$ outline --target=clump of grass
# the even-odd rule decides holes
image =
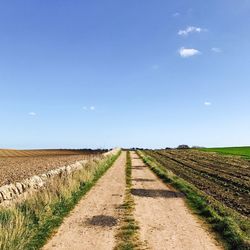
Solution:
[[[232,250],[245,250],[250,249],[250,239],[249,235],[250,229],[249,221],[241,219],[233,212],[229,209],[225,207],[217,201],[212,198],[207,196],[206,194],[199,190],[191,184],[179,177],[175,175],[151,157],[146,155],[142,151],[138,151],[139,156],[143,159],[144,163],[160,178],[166,183],[168,183],[185,194],[188,204],[195,213],[199,215],[207,221],[210,224],[212,229],[222,238],[225,243],[225,248]]]
[[[117,244],[115,248],[115,250],[128,250],[141,249],[141,245],[139,241],[139,238],[138,233],[139,227],[133,216],[134,206],[134,200],[131,193],[132,183],[132,170],[130,153],[131,152],[127,151],[127,155],[126,170],[125,168],[126,174],[126,190],[124,202],[122,206],[122,219],[120,227],[116,236],[117,240]]]
[[[82,197],[89,190],[114,162],[120,154],[120,151],[118,154],[97,160],[93,160],[88,163],[80,170],[73,172],[71,175],[67,176],[56,177],[47,184],[45,188],[33,193],[30,197],[8,208],[0,208],[0,249],[9,250],[21,250],[38,249],[42,247],[53,232],[62,222],[64,217],[70,212]]]

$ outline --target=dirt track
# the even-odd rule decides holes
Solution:
[[[168,187],[164,184],[146,167],[142,161],[134,152],[131,153],[132,161],[132,169],[133,185],[132,194],[134,195],[135,203],[135,219],[139,222],[140,230],[141,240],[146,242],[150,249],[162,250],[169,249],[190,249],[194,250],[211,249],[221,249],[216,242],[202,226],[200,221],[186,208],[182,194]]]
[[[115,236],[118,220],[119,208],[123,202],[125,191],[125,168],[126,156],[124,151],[116,162],[80,202],[67,218],[66,218],[56,234],[43,249],[46,250],[54,249],[81,250],[109,250],[113,248],[115,244]]]
[[[135,211],[134,216],[140,227],[139,233],[141,242],[145,242],[146,248],[160,250],[172,249],[213,250],[222,249],[209,233],[205,230],[200,220],[189,211],[185,204],[182,194],[168,187],[159,180],[143,163],[136,154],[132,152],[132,175],[133,181],[132,194],[135,200]],[[116,162],[81,201],[65,220],[55,235],[45,246],[43,250],[52,250],[56,249],[61,250],[109,250],[113,249],[116,243],[115,236],[119,220],[119,207],[123,203],[125,191],[125,168],[126,156],[124,151]]]

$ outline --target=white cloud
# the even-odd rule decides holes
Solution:
[[[192,26],[188,26],[185,30],[180,30],[178,31],[178,35],[183,36],[188,36],[190,32],[191,33],[200,33],[204,31],[206,31],[206,29],[203,29],[199,27]]]
[[[82,106],[83,110],[87,110],[88,109],[85,105],[83,108]]]
[[[91,105],[90,110],[94,111],[92,110],[95,110],[95,108],[96,107],[92,106]]]
[[[29,112],[28,115],[32,116],[36,116],[37,114],[34,112]]]
[[[210,51],[217,53],[221,53],[222,51],[220,48],[214,47],[210,49],[212,50]]]
[[[207,101],[203,103],[205,104],[203,105],[207,106],[211,106],[212,104],[212,103]]]
[[[201,54],[202,53],[198,50],[193,48],[187,48],[181,47],[178,52],[179,52],[180,56],[184,58],[185,58]]]

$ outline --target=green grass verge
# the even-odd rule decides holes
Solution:
[[[102,160],[96,160],[86,166],[81,170],[74,173],[70,176],[63,178],[59,178],[54,181],[45,189],[35,193],[29,198],[25,200],[13,207],[0,209],[0,250],[29,250],[40,249],[45,244],[56,228],[58,228],[63,221],[64,217],[72,210],[79,201],[95,184],[98,180],[113,164],[120,154],[120,152],[115,155],[107,157]]]
[[[223,154],[230,155],[241,156],[245,158],[250,159],[250,147],[225,147],[221,148],[205,148],[199,149],[199,150],[207,152],[215,152]]]
[[[133,215],[134,207],[134,201],[131,193],[132,183],[132,169],[130,153],[128,150],[127,153],[126,159],[127,159],[125,171],[126,171],[126,190],[124,202],[121,208],[122,208],[122,219],[120,227],[116,236],[117,242],[115,249],[116,250],[129,250],[140,249],[140,244],[139,240],[138,233],[139,228],[135,220]]]
[[[220,237],[224,242],[226,248],[232,250],[243,250],[250,249],[250,238],[249,234],[250,232],[249,221],[243,219],[238,217],[238,215],[225,207],[217,201],[209,197],[204,193],[186,181],[178,177],[159,163],[153,158],[147,155],[143,151],[138,151],[138,153],[142,159],[156,175],[166,183],[171,185],[183,193],[185,196],[188,204],[194,212],[203,218]]]

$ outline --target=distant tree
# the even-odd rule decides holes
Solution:
[[[170,147],[166,147],[165,150],[171,150],[171,148]]]
[[[191,148],[187,145],[183,144],[181,145],[180,145],[176,148],[179,149],[187,149]]]

